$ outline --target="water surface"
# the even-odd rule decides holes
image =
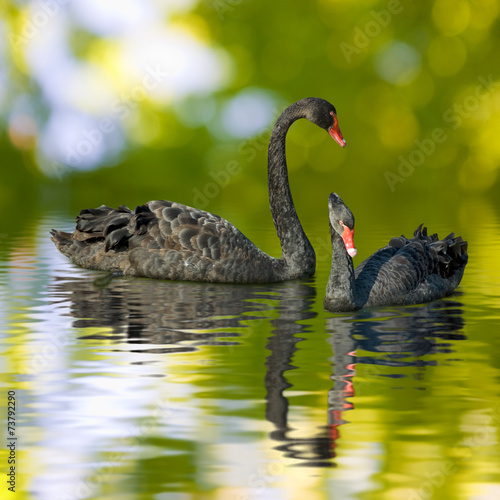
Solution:
[[[500,497],[500,392],[499,367],[500,271],[493,257],[499,242],[500,226],[494,216],[486,220],[471,234],[467,224],[445,219],[435,229],[443,236],[452,228],[470,238],[470,261],[458,293],[444,300],[410,307],[386,307],[345,314],[326,313],[322,306],[329,265],[328,236],[323,224],[309,224],[308,232],[318,252],[318,269],[315,279],[280,284],[247,286],[169,282],[134,278],[105,279],[105,274],[77,268],[57,252],[48,238],[49,228],[71,229],[72,215],[46,211],[3,233],[0,268],[2,377],[3,392],[15,389],[18,401],[18,498],[49,499],[301,499],[495,499]],[[361,259],[407,229],[365,220],[356,236]],[[243,230],[272,253],[280,255],[272,226],[264,230],[253,224]]]

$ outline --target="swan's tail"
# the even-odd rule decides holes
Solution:
[[[152,221],[156,221],[156,216],[147,205],[138,206],[133,212],[123,205],[116,209],[103,205],[96,209],[85,209],[81,211],[76,220],[76,228],[73,234],[55,230],[51,232],[51,238],[60,252],[75,261],[83,262],[84,255],[92,256],[102,248],[106,252],[112,249],[118,251],[128,248],[129,240],[133,235],[142,235],[146,233]],[[100,242],[104,245],[94,245]]]
[[[50,231],[51,239],[54,243],[59,251],[64,255],[68,256],[68,249],[71,245],[73,241],[71,232],[69,233],[53,229]]]
[[[77,222],[74,234],[52,229],[51,234],[51,239],[61,253],[70,258],[72,258],[85,247],[86,242],[94,242],[100,240],[106,240],[106,250],[120,239],[116,236],[125,231],[128,233],[125,228],[128,224],[133,214],[127,207],[121,206],[116,209],[103,205],[96,209],[85,209],[81,211],[76,220]]]
[[[434,261],[437,263],[438,271],[442,277],[447,278],[453,275],[457,272],[462,272],[468,260],[467,247],[467,242],[460,236],[456,237],[454,233],[447,235],[444,239],[440,240],[437,233],[427,237],[427,229],[421,224],[414,233],[414,239],[421,242],[428,246]]]
[[[449,278],[457,273],[461,274],[468,260],[467,247],[467,242],[463,240],[460,236],[456,237],[454,233],[451,233],[443,239],[440,240],[437,234],[428,235],[426,226],[425,228],[422,223],[415,231],[411,240],[402,235],[401,237],[391,239],[389,246],[399,248],[416,241],[428,249],[430,256],[432,268],[437,269],[438,274],[444,278]]]

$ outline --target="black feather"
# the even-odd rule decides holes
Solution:
[[[106,252],[112,249],[117,251],[126,249],[128,246],[128,240],[131,236],[127,228],[123,228],[111,232],[106,236],[105,241],[105,250]]]

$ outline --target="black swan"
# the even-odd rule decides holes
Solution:
[[[452,233],[440,241],[437,235],[427,236],[427,229],[420,226],[415,230],[413,239],[408,239],[403,236],[391,239],[388,245],[380,249],[354,269],[351,258],[357,254],[353,243],[354,225],[354,217],[352,213],[337,194],[332,193],[329,197],[329,213],[332,247],[332,266],[324,303],[325,309],[336,312],[351,311],[367,307],[390,305],[405,305],[421,303],[441,298],[453,292],[460,282],[468,259],[466,242]]]
[[[115,274],[173,280],[234,283],[257,283],[276,282],[313,276],[316,264],[315,253],[303,230],[294,206],[289,186],[285,152],[285,140],[288,129],[298,119],[305,118],[328,132],[340,146],[345,147],[345,141],[339,128],[335,107],[326,101],[318,98],[306,98],[292,104],[279,117],[272,131],[268,153],[268,184],[271,213],[282,248],[282,259],[273,258],[262,251],[226,220],[213,214],[170,201],[150,201],[132,211],[124,205],[114,209],[104,205],[96,209],[85,209],[79,214],[74,234],[52,230],[52,239],[59,251],[83,268],[111,271]]]

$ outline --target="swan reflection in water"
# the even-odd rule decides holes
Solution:
[[[274,322],[274,335],[269,339],[268,348],[272,351],[266,362],[267,418],[276,427],[270,436],[281,443],[278,447],[287,457],[298,459],[300,465],[319,467],[330,467],[335,465],[334,461],[336,442],[339,437],[339,425],[347,422],[342,418],[345,411],[353,409],[353,404],[348,399],[355,395],[355,388],[361,384],[353,383],[356,364],[367,364],[372,366],[371,375],[383,375],[382,365],[402,368],[400,376],[405,376],[404,368],[437,364],[432,358],[421,359],[423,355],[453,351],[450,340],[454,341],[466,339],[461,332],[464,325],[462,304],[455,300],[442,300],[420,306],[364,310],[353,314],[328,318],[326,326],[333,352],[332,375],[333,386],[328,395],[327,425],[314,436],[303,438],[290,437],[294,429],[288,425],[288,401],[283,392],[290,386],[284,375],[286,371],[292,369],[292,359],[301,335],[306,333],[308,326],[298,322],[311,317],[310,305],[312,297],[302,296],[280,308],[280,319]],[[357,356],[356,350],[366,351],[373,354]]]
[[[371,365],[365,372],[370,376],[384,376],[384,366],[400,368],[400,373],[394,377],[407,376],[409,367],[421,367],[436,364],[433,354],[453,351],[452,341],[463,340],[463,307],[456,297],[417,306],[373,309],[329,317],[326,321],[326,333],[332,349],[332,386],[325,401],[325,423],[313,436],[297,437],[297,431],[289,425],[289,404],[285,390],[293,386],[286,380],[286,371],[301,368],[293,364],[298,342],[302,341],[313,328],[311,320],[318,315],[312,308],[316,301],[316,289],[306,282],[291,282],[272,285],[255,285],[251,286],[164,282],[144,279],[117,279],[98,287],[90,278],[58,279],[53,285],[55,294],[63,301],[70,299],[70,314],[75,317],[74,326],[79,328],[94,327],[107,327],[111,332],[86,335],[86,339],[107,339],[135,344],[155,344],[154,353],[190,352],[204,345],[224,346],[241,344],[239,328],[252,325],[252,320],[265,320],[272,329],[266,347],[270,352],[265,360],[266,418],[275,428],[270,434],[282,456],[296,460],[296,466],[335,467],[336,445],[340,436],[339,426],[345,423],[345,413],[354,408],[349,398],[363,391],[363,384],[354,380],[356,364]]]
[[[83,329],[93,327],[108,328],[110,332],[88,334],[85,339],[106,339],[141,344],[157,344],[151,352],[160,353],[184,352],[195,351],[201,345],[234,345],[240,342],[223,339],[240,335],[233,330],[246,326],[241,321],[263,319],[270,307],[256,300],[276,298],[271,287],[255,285],[249,286],[156,281],[145,279],[110,279],[106,277],[95,281],[91,278],[57,279],[54,284],[54,295],[60,297],[62,301],[70,299],[70,315],[76,318],[72,327]],[[140,352],[148,352],[147,348]]]
[[[410,367],[417,367],[423,373],[425,367],[437,365],[437,360],[431,356],[441,353],[450,353],[454,351],[452,342],[467,339],[463,332],[465,322],[463,315],[463,304],[454,298],[411,307],[394,307],[360,311],[351,316],[338,316],[327,319],[327,326],[333,351],[333,385],[328,396],[328,428],[333,439],[338,438],[338,426],[345,423],[343,413],[355,407],[349,398],[363,393],[365,388],[361,382],[353,383],[356,365],[369,365],[364,374],[371,380],[378,376],[387,376],[397,378],[408,376]],[[400,368],[399,373],[384,371],[383,366]],[[358,356],[357,351],[364,352]],[[415,369],[411,372],[415,377]]]

